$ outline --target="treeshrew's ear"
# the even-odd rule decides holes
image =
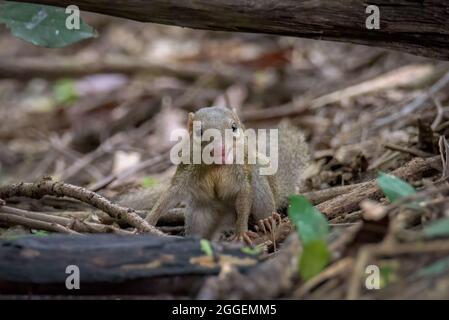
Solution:
[[[193,130],[193,122],[194,114],[193,112],[189,112],[188,117],[188,124],[187,124],[189,135],[191,135]]]

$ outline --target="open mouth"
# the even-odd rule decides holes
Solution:
[[[226,147],[227,146],[223,145],[217,150],[219,150],[219,154],[216,159],[215,156],[215,149],[211,151],[211,156],[215,158],[215,160],[219,160],[220,161],[219,164],[232,164],[233,162],[233,150],[232,146],[226,149]]]
[[[232,164],[233,162],[233,150],[232,146],[227,149],[226,150],[225,146],[222,146],[222,148],[221,159],[223,164]]]

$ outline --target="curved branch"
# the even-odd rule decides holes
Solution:
[[[65,196],[70,197],[91,205],[96,208],[105,212],[114,218],[124,221],[135,227],[142,233],[148,233],[156,235],[163,235],[165,234],[150,225],[137,214],[135,210],[127,208],[114,204],[102,196],[96,193],[81,187],[54,181],[45,177],[43,180],[35,183],[19,183],[11,185],[0,186],[0,198],[4,199],[16,196],[22,196],[39,199],[46,195],[51,195],[61,197]]]

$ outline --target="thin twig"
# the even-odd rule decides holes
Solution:
[[[375,245],[367,245],[359,250],[347,293],[347,299],[357,299],[360,294],[362,276],[365,272],[365,269],[370,259],[379,256],[396,256],[406,254],[420,253],[421,254],[425,253],[434,254],[440,252],[445,252],[449,251],[449,241],[439,240],[438,241],[405,243],[397,243],[385,242]]]
[[[61,225],[69,229],[72,229],[77,232],[86,233],[106,233],[129,234],[133,234],[133,232],[121,229],[115,227],[110,225],[106,225],[84,221],[79,219],[69,218],[38,212],[34,212],[26,210],[11,207],[7,206],[2,206],[0,209],[3,213],[18,215],[23,217],[45,222],[54,223]]]
[[[325,189],[316,191],[307,192],[302,194],[304,196],[315,205],[336,197],[342,194],[348,193],[349,192],[360,187],[360,186],[364,184],[365,183],[357,183],[359,184],[354,184],[343,186],[339,186]]]
[[[437,127],[438,127],[441,122],[443,118],[444,113],[444,109],[439,99],[435,97],[432,95],[431,97],[437,109],[437,114],[434,120],[431,125],[431,129],[435,132]]]
[[[20,225],[35,229],[63,233],[77,235],[81,234],[77,232],[56,223],[45,222],[43,221],[37,220],[3,212],[0,208],[0,221],[13,225]]]
[[[165,160],[168,153],[164,153],[166,154],[158,155],[149,159],[141,162],[136,165],[121,172],[114,173],[95,183],[89,187],[89,190],[97,191],[107,186],[116,180],[121,180],[126,178],[136,173],[149,167],[160,163]]]
[[[135,210],[117,205],[112,203],[107,199],[93,192],[81,187],[54,181],[50,179],[43,179],[42,181],[35,183],[21,183],[10,185],[0,187],[0,198],[6,199],[15,196],[22,196],[39,199],[46,195],[52,195],[60,197],[67,196],[81,201],[91,205],[107,213],[118,220],[122,219],[132,226],[137,228],[140,232],[158,235],[163,235],[165,234],[150,225],[137,214]]]
[[[392,143],[385,143],[384,146],[386,148],[392,150],[410,154],[418,157],[422,157],[424,158],[433,156],[433,154],[428,153],[415,148],[407,147],[400,146]]]
[[[391,161],[398,157],[401,154],[398,152],[394,152],[390,150],[386,150],[386,152],[382,154],[379,158],[375,159],[373,163],[371,163],[367,169],[369,171],[374,170]]]
[[[69,167],[65,170],[61,176],[61,179],[66,180],[72,177],[82,170],[84,167],[88,166],[95,160],[103,155],[108,150],[112,149],[112,146],[118,142],[119,142],[122,135],[116,134],[109,138],[105,141],[93,151],[83,156],[76,161]]]
[[[409,65],[401,67],[395,70],[390,71],[377,77],[331,93],[317,98],[311,101],[311,109],[317,109],[330,104],[335,103],[370,93],[398,87],[410,84],[411,81],[415,81],[418,79],[422,80],[427,79],[433,75],[435,68],[428,64],[418,64],[414,65]]]
[[[439,141],[439,148],[442,164],[443,172],[442,170],[442,175],[441,179],[445,179],[448,175],[448,170],[449,150],[449,146],[445,136],[440,136]]]
[[[64,155],[73,160],[77,161],[81,156],[80,154],[79,154],[75,151],[70,149],[58,139],[55,137],[50,137],[50,143],[48,143],[49,146]],[[104,176],[103,175],[98,169],[93,166],[88,164],[89,165],[84,166],[85,170],[89,175],[95,179],[100,179]]]
[[[446,86],[449,82],[449,71],[434,84],[430,88],[427,92],[421,94],[410,103],[404,106],[399,112],[393,113],[387,117],[381,118],[376,120],[373,125],[373,129],[388,125],[414,112],[418,109],[424,106],[430,97],[435,94]]]
[[[316,276],[309,280],[296,290],[294,292],[292,296],[296,299],[301,299],[316,286],[323,282],[344,272],[349,271],[352,267],[354,263],[354,259],[351,257],[347,257],[338,261],[328,267]]]

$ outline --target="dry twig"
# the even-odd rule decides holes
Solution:
[[[107,225],[89,222],[78,219],[64,217],[53,215],[48,214],[40,212],[33,212],[7,206],[0,206],[0,212],[10,214],[21,216],[27,218],[59,225],[77,232],[84,233],[107,233],[128,234],[133,234],[133,232],[125,230],[115,227],[111,225]]]
[[[432,156],[432,154],[425,152],[415,148],[409,147],[405,147],[390,143],[385,143],[385,148],[392,150],[410,154],[418,157],[422,157],[424,158]]]
[[[0,198],[4,199],[16,196],[22,196],[39,199],[46,195],[52,195],[60,197],[67,196],[81,201],[91,205],[107,213],[113,217],[120,220],[121,219],[139,230],[140,232],[158,235],[164,235],[164,234],[143,220],[133,209],[129,209],[112,203],[105,198],[93,192],[81,187],[54,181],[50,179],[44,179],[36,183],[21,183],[10,185],[0,187]]]
[[[0,221],[12,225],[22,225],[31,228],[35,229],[62,233],[79,235],[79,233],[61,225],[56,223],[46,222],[25,217],[12,214],[5,213],[0,211]]]
[[[388,125],[414,112],[418,109],[424,106],[430,97],[434,95],[439,91],[443,89],[449,82],[449,72],[448,72],[442,77],[433,85],[430,88],[427,92],[423,93],[416,98],[410,103],[404,106],[399,112],[393,113],[387,117],[381,118],[376,120],[373,125],[373,129]]]
[[[360,282],[365,269],[369,261],[376,256],[394,256],[406,254],[421,253],[419,254],[428,253],[444,252],[449,251],[449,242],[441,240],[439,241],[435,241],[424,243],[420,242],[416,243],[410,243],[400,244],[388,242],[375,245],[367,245],[359,250],[350,282],[347,294],[347,299],[357,299],[360,295],[361,284]]]

